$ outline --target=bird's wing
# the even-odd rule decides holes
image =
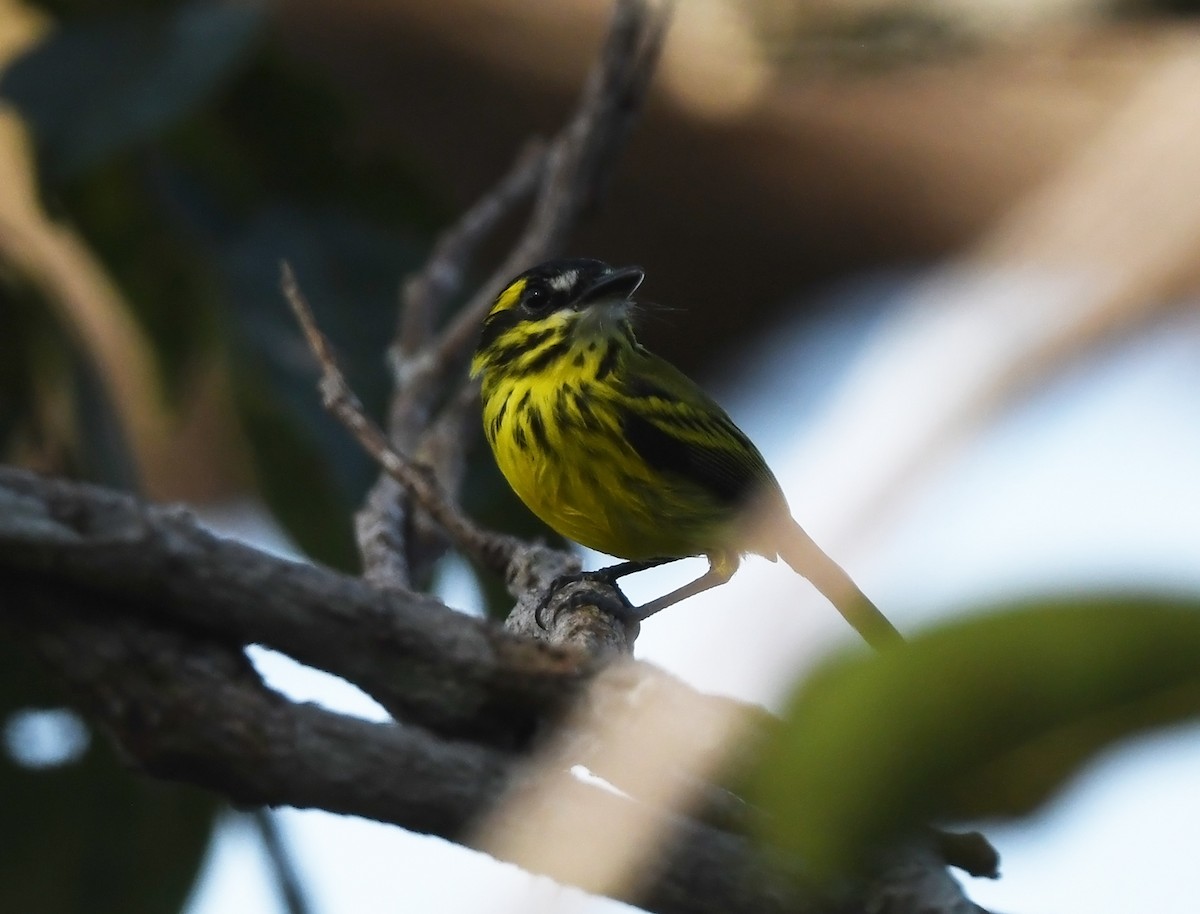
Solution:
[[[685,479],[707,491],[719,502],[733,506],[745,505],[753,496],[780,488],[757,448],[720,407],[684,374],[661,358],[647,354],[637,359],[622,379],[622,430],[627,440],[642,459],[656,471]]]

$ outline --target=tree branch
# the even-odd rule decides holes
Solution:
[[[506,280],[537,262],[562,250],[570,233],[588,207],[594,204],[645,100],[649,85],[660,55],[673,5],[667,1],[654,9],[644,0],[618,0],[605,44],[581,94],[576,113],[551,146],[550,160],[529,226],[502,265],[480,287],[439,338],[436,349],[435,365],[450,366],[458,363],[474,343],[479,325]]]
[[[478,248],[511,210],[537,188],[549,162],[549,149],[545,141],[533,140],[523,149],[507,174],[437,239],[430,256],[420,271],[406,279],[403,286],[401,315],[397,335],[389,351],[389,362],[396,387],[396,397],[393,402],[393,423],[402,424],[413,417],[404,407],[419,392],[428,397],[430,392],[417,390],[411,379],[412,363],[433,341],[436,326],[444,311],[462,289],[470,262]]]
[[[239,804],[315,808],[372,819],[466,843],[478,818],[513,790],[539,791],[542,784],[529,782],[508,754],[470,743],[442,739],[418,727],[362,721],[312,705],[292,703],[263,685],[238,646],[126,614],[124,603],[90,594],[74,585],[32,577],[9,580],[0,617],[30,637],[88,714],[108,728],[124,755],[148,774],[211,788]],[[678,817],[649,812],[663,818],[667,841],[645,880],[615,897],[660,914],[726,914],[730,911],[769,914],[832,914],[846,910],[844,899],[797,896],[747,839]],[[573,820],[583,847],[594,815],[633,803],[610,792],[572,780],[567,790],[554,793],[563,802],[559,813]],[[908,894],[905,906],[874,907],[874,911],[965,913],[961,901],[929,909]],[[872,888],[873,896],[890,897],[900,891],[887,872]],[[541,860],[511,859],[529,871],[562,878]],[[929,882],[938,865],[917,866],[920,879]]]
[[[481,795],[498,795],[506,783],[512,758],[496,750],[462,741],[440,740],[418,727],[370,722],[331,712],[311,704],[295,704],[265,687],[237,644],[126,615],[118,603],[71,587],[27,579],[8,581],[5,614],[32,634],[39,648],[91,717],[105,724],[126,756],[149,774],[211,788],[239,804],[325,809],[404,825],[412,830],[455,836],[478,810]]]
[[[557,590],[550,606],[565,608],[565,613],[557,613],[549,631],[537,622],[534,607],[540,596],[559,576],[578,571],[579,561],[573,554],[484,529],[464,514],[421,464],[405,457],[390,446],[383,432],[367,417],[337,364],[330,345],[316,324],[314,315],[298,287],[289,265],[283,264],[282,288],[321,368],[320,387],[325,404],[393,480],[402,487],[427,514],[439,523],[466,556],[489,571],[505,576],[510,593],[520,601],[510,618],[510,628],[540,640],[545,639],[580,648],[593,655],[603,652],[630,655],[639,627],[636,623],[626,625],[586,603],[573,607],[570,600],[575,593],[593,594],[605,584],[588,583],[585,587]],[[433,429],[440,434],[426,442],[445,441],[448,429],[439,422]],[[447,414],[449,422],[458,422],[458,412]],[[401,589],[396,581],[386,583],[387,589]]]
[[[525,546],[516,538],[484,530],[460,511],[425,468],[404,457],[393,448],[384,432],[367,416],[338,365],[329,342],[318,327],[311,309],[300,290],[290,265],[285,262],[282,266],[281,288],[301,327],[321,370],[320,388],[324,404],[343,424],[386,473],[404,488],[444,529],[467,556],[492,572],[504,575],[514,553]]]
[[[287,914],[312,914],[312,909],[305,892],[290,849],[273,811],[262,806],[251,811],[250,817],[261,842],[275,883]]]
[[[461,288],[469,262],[477,248],[503,218],[536,187],[547,165],[546,144],[535,141],[526,147],[508,174],[440,237],[422,270],[404,282],[398,332],[387,354],[394,386],[385,427],[388,442],[399,453],[413,455],[417,462],[430,468],[443,491],[456,492],[463,474],[466,449],[462,416],[476,404],[473,388],[446,407],[433,428],[429,428],[433,405],[442,391],[444,372],[431,372],[419,355],[430,344],[437,321]],[[409,586],[444,550],[444,539],[431,529],[424,512],[407,512],[405,489],[386,471],[373,486],[356,516],[356,531],[366,579],[379,586]],[[453,439],[443,432],[453,426]]]
[[[546,639],[581,648],[590,655],[602,652],[631,655],[639,627],[636,622],[626,625],[586,603],[571,605],[575,592],[591,596],[606,585],[595,583],[556,591],[551,602],[555,620],[549,632],[538,622],[534,609],[542,593],[559,577],[579,570],[578,558],[569,553],[484,529],[466,516],[423,466],[392,449],[383,432],[367,415],[342,374],[329,343],[319,328],[288,264],[282,264],[282,289],[321,368],[320,387],[324,403],[396,483],[449,534],[465,555],[487,570],[504,575],[511,594],[520,601],[509,619],[509,628],[540,640]],[[462,416],[456,411],[443,414],[449,424],[437,423],[426,443],[444,442],[448,449],[455,450],[446,435]],[[399,589],[398,582],[388,581],[387,589]],[[618,597],[612,585],[607,585],[614,599]],[[459,401],[450,407],[463,407]]]
[[[126,601],[130,612],[144,613],[239,644],[262,644],[359,685],[394,716],[444,734],[507,745],[527,741],[537,728],[559,715],[581,691],[600,663],[580,653],[511,635],[483,621],[450,610],[433,597],[399,590],[380,593],[360,580],[311,565],[288,561],[205,531],[183,510],[143,506],[130,496],[97,487],[44,478],[25,471],[0,466],[0,570],[37,573]]]
[[[448,400],[448,424],[461,428],[458,418],[475,404],[476,384],[467,380],[458,396],[445,396],[478,333],[478,326],[504,281],[537,261],[561,250],[574,227],[600,196],[617,157],[644,102],[670,17],[671,2],[655,5],[644,0],[617,0],[607,38],[587,81],[572,119],[547,148],[536,145],[523,153],[510,173],[439,239],[425,268],[406,283],[399,333],[388,354],[395,386],[386,424],[386,439],[396,453],[426,458],[442,490],[454,494],[459,488],[469,436],[436,434],[446,423],[430,424],[435,402]],[[372,488],[355,522],[367,579],[383,586],[403,585],[420,578],[445,547],[440,537],[424,522],[422,511],[405,511],[401,487],[427,508],[408,486],[394,484],[395,473],[385,467],[385,476]],[[437,338],[431,335],[438,316],[460,291],[468,264],[482,241],[508,212],[541,180],[530,221],[500,267],[476,290],[466,305]],[[570,569],[563,567],[537,585],[540,591],[554,577]]]

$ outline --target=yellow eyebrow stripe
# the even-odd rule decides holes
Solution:
[[[527,280],[523,278],[514,282],[503,291],[498,298],[495,305],[492,310],[492,313],[508,310],[515,306],[527,284]]]

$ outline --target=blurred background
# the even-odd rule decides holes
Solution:
[[[603,201],[569,251],[646,268],[644,341],[710,386],[769,457],[801,521],[906,632],[1034,595],[1138,589],[1200,595],[1200,318],[1194,306],[1200,270],[1200,34],[1193,3],[1078,0],[682,0],[645,115]],[[383,347],[397,320],[397,290],[441,229],[502,175],[528,137],[553,134],[569,113],[611,14],[603,0],[382,0],[243,2],[0,0],[0,448],[6,461],[189,503],[213,526],[283,552],[355,570],[351,516],[374,477],[370,463],[320,406],[310,359],[276,286],[280,259],[288,258],[367,407],[378,415],[387,394]],[[0,898],[9,911],[285,911],[264,847],[283,837],[312,911],[528,909],[531,904],[582,903],[581,897],[442,842],[312,811],[250,816],[198,792],[133,777],[13,645],[1,645]],[[1194,910],[1200,842],[1200,732],[1192,725],[1103,751],[1036,817],[986,827],[1004,858],[1004,879],[967,889],[985,907],[1022,914]],[[638,651],[702,688],[778,707],[797,676],[848,641],[833,611],[807,594],[797,614],[791,572],[752,560],[735,581],[647,624]],[[362,693],[263,651],[253,657],[270,682],[290,694],[370,717],[382,714]],[[525,534],[537,531],[478,450],[465,493],[470,510]],[[437,582],[449,604],[475,613],[502,607],[495,583],[447,560]],[[646,574],[628,587],[635,603],[696,570]],[[505,245],[498,237],[478,266],[482,277]]]

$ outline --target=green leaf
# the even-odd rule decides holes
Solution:
[[[162,914],[181,910],[192,888],[207,848],[219,804],[212,796],[190,788],[157,782],[134,775],[116,759],[103,734],[92,732],[83,754],[62,764],[40,767],[20,764],[11,750],[14,732],[11,726],[22,710],[60,708],[63,700],[19,641],[0,640],[0,729],[8,737],[0,747],[0,855],[0,910],[46,914]]]
[[[1029,603],[999,614],[956,621],[916,637],[908,645],[882,656],[841,658],[812,676],[794,695],[777,736],[764,755],[758,777],[759,798],[771,815],[770,837],[818,880],[857,867],[881,844],[936,817],[1013,817],[1035,811],[1098,751],[1135,734],[1200,716],[1200,601],[1129,595]]]
[[[122,293],[122,298],[152,347],[164,404],[173,408],[192,392],[197,368],[210,353],[214,342],[214,286],[211,262],[190,226],[179,225],[181,183],[197,183],[189,173],[185,178],[166,155],[118,156],[54,195]]]
[[[0,80],[0,94],[12,102],[33,127],[44,174],[59,180],[72,177],[133,144],[151,138],[199,107],[243,60],[264,19],[262,3],[193,3],[165,12],[148,12],[105,19],[72,20],[50,33],[48,37],[12,64]]]

